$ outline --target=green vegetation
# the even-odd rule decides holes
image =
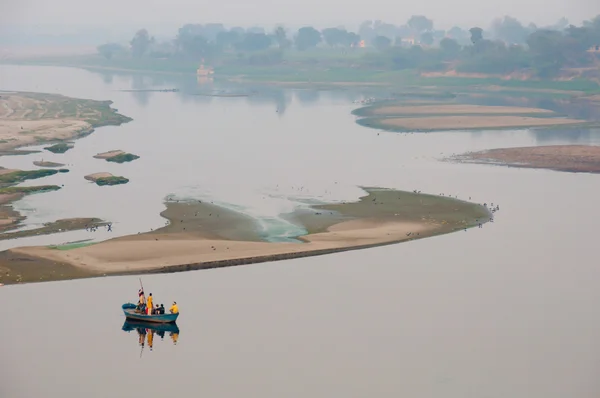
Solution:
[[[489,210],[480,205],[448,197],[410,192],[372,188],[365,188],[368,194],[358,201],[354,202],[313,206],[313,212],[296,212],[288,215],[289,219],[305,227],[309,234],[324,232],[331,226],[340,222],[355,219],[365,219],[391,221],[397,220],[407,222],[438,224],[441,228],[440,233],[444,233],[475,226],[480,223],[486,223],[490,218]]]
[[[26,194],[43,192],[54,191],[61,189],[62,188],[56,185],[43,185],[41,186],[14,187],[6,187],[0,188],[0,194]]]
[[[38,170],[22,171],[21,170],[8,173],[0,175],[0,184],[13,184],[22,182],[26,180],[35,179],[44,177],[56,174],[59,172],[68,172],[68,169],[53,170],[43,169]]]
[[[116,185],[125,184],[129,182],[129,179],[119,176],[112,176],[108,177],[101,177],[96,179],[95,182],[98,186]]]
[[[58,250],[69,250],[90,246],[96,243],[94,242],[86,241],[83,241],[79,242],[75,242],[59,245],[52,245],[48,246],[48,248]]]
[[[53,145],[49,147],[45,147],[44,149],[49,151],[53,153],[64,153],[69,150],[73,148],[73,146],[69,144],[65,143],[59,143]]]
[[[130,162],[139,158],[139,156],[129,153],[122,153],[108,158],[106,158],[106,161],[119,163]]]

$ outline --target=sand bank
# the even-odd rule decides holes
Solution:
[[[493,163],[518,167],[537,168],[548,169],[560,171],[600,173],[600,146],[568,145],[552,146],[523,147],[513,148],[503,148],[465,154],[454,158],[455,160],[479,163]]]
[[[182,217],[178,219],[170,219],[170,224],[164,228],[150,233],[124,237],[70,250],[60,250],[44,247],[31,247],[11,249],[5,258],[17,257],[38,258],[47,263],[68,265],[69,269],[76,268],[90,275],[169,272],[229,266],[325,254],[395,243],[461,230],[489,220],[489,212],[482,206],[444,197],[385,190],[379,191],[372,190],[358,202],[320,206],[311,215],[305,214],[298,218],[315,224],[314,220],[320,220],[319,228],[313,228],[314,232],[300,237],[305,243],[273,243],[253,240],[244,240],[244,229],[257,229],[245,216],[208,204],[196,202],[184,203],[167,203],[167,210],[163,215]],[[19,274],[19,263],[7,261],[2,265],[15,275]],[[0,273],[0,283],[14,283],[4,277]],[[22,282],[38,281],[34,276]],[[228,234],[237,239],[223,238]],[[250,234],[249,239],[258,237]]]
[[[99,154],[93,156],[94,158],[99,159],[108,159],[116,156],[125,154],[125,152],[121,150],[112,150],[110,151],[105,152],[101,153],[97,153]]]
[[[416,118],[412,117],[400,118],[387,118],[377,119],[382,128],[396,128],[404,130],[419,130],[423,131],[432,130],[453,130],[494,128],[543,127],[562,125],[574,125],[586,123],[584,120],[563,118],[542,118],[515,116],[432,116]]]
[[[462,114],[526,114],[541,113],[551,114],[553,111],[537,108],[516,107],[504,106],[491,106],[463,104],[442,104],[438,105],[402,106],[399,105],[374,107],[372,114],[377,115],[394,115],[427,114],[449,114],[453,115]]]
[[[70,139],[91,133],[95,127],[106,125],[116,125],[132,120],[118,113],[110,107],[111,101],[99,101],[69,98],[61,95],[17,92],[0,92],[0,151],[4,151],[27,145],[37,144],[45,142]]]

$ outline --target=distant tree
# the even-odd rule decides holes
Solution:
[[[260,51],[268,49],[272,43],[271,38],[264,33],[255,33],[248,32],[244,36],[242,41],[238,43],[236,47],[240,50],[251,51]]]
[[[295,43],[298,50],[303,51],[309,48],[315,47],[319,43],[321,42],[321,35],[315,28],[311,27],[304,27],[299,29],[297,35],[295,39]]]
[[[461,49],[461,47],[456,40],[449,38],[445,38],[440,41],[440,48],[444,55],[448,57],[453,57],[459,54]]]
[[[492,23],[492,32],[497,39],[503,40],[509,44],[521,44],[525,43],[528,36],[533,30],[524,26],[516,19],[506,15],[503,19],[495,19]]]
[[[361,23],[361,24],[359,28],[358,35],[365,40],[370,43],[377,35],[373,27],[373,21],[368,20]]]
[[[146,29],[142,29],[137,31],[130,43],[132,55],[137,58],[138,58],[144,55],[152,43],[153,39],[151,39],[147,30]]]
[[[289,39],[287,38],[287,34],[285,30],[282,26],[277,26],[273,32],[273,37],[279,48],[280,49],[285,49],[289,47],[291,43]]]
[[[264,34],[266,33],[263,27],[251,27],[246,30],[247,33]]]
[[[427,31],[431,31],[433,28],[433,21],[421,15],[412,15],[408,21],[407,24],[416,34],[420,34]]]
[[[483,29],[482,29],[478,27],[474,27],[470,29],[469,30],[469,31],[471,35],[471,41],[474,45],[475,44],[480,41],[483,40]]]
[[[391,45],[391,41],[388,37],[384,36],[377,36],[372,41],[373,45],[377,50],[382,51],[389,48]]]
[[[223,31],[218,33],[216,39],[216,45],[221,49],[228,49],[234,46],[238,43],[242,41],[244,34],[238,31],[230,30],[228,31]]]
[[[97,48],[98,53],[105,57],[107,59],[112,59],[113,56],[118,53],[126,51],[125,50],[125,49],[122,45],[115,43],[105,43],[107,44],[99,45]]]
[[[542,77],[549,77],[557,74],[567,61],[564,52],[564,38],[561,32],[550,30],[538,30],[530,35],[527,40],[528,45],[533,57],[533,62],[537,73]]]
[[[430,32],[425,32],[421,34],[420,39],[421,43],[422,43],[429,46],[433,44],[434,42],[434,38],[432,33]]]

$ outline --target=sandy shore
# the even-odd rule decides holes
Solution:
[[[537,108],[516,107],[504,106],[491,106],[463,104],[442,104],[438,105],[403,106],[399,105],[374,107],[372,114],[377,115],[394,115],[427,114],[450,114],[454,115],[461,114],[527,114],[540,113],[551,114],[553,111]]]
[[[494,128],[527,127],[536,127],[562,125],[573,125],[585,123],[585,120],[562,118],[542,118],[515,116],[436,116],[413,118],[414,117],[396,118],[387,118],[379,119],[378,122],[383,128],[396,128],[410,130],[448,130],[473,129]]]
[[[131,119],[120,115],[110,108],[111,101],[99,101],[78,99],[52,94],[13,92],[0,92],[0,151],[6,151],[17,147],[59,140],[66,140],[90,133],[97,126],[112,124],[120,124]]]
[[[170,219],[170,224],[164,228],[149,233],[119,238],[84,247],[66,250],[44,247],[30,247],[11,249],[4,256],[8,258],[21,256],[37,259],[60,268],[60,264],[66,264],[69,270],[75,268],[92,276],[114,274],[169,272],[229,266],[324,254],[401,242],[461,230],[489,220],[489,212],[482,206],[449,198],[388,190],[372,191],[358,202],[321,206],[311,215],[303,214],[304,220],[319,219],[321,224],[312,232],[300,238],[306,243],[272,243],[257,240],[256,228],[246,216],[200,202],[178,203],[168,203],[164,216],[183,218]],[[21,275],[21,282],[38,281],[35,275],[25,279],[19,272],[20,263],[7,261],[2,264],[14,276]],[[0,283],[15,283],[15,279],[4,277],[0,274]]]
[[[600,146],[568,145],[552,146],[523,147],[513,148],[503,148],[464,154],[455,158],[455,160],[479,163],[495,163],[505,165],[520,167],[549,169],[560,171],[600,173]]]
[[[125,154],[125,152],[121,150],[112,150],[110,151],[101,153],[97,153],[99,154],[93,156],[94,158],[99,159],[107,159],[120,155]]]

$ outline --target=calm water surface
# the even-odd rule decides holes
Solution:
[[[310,200],[350,200],[363,194],[357,186],[380,186],[447,194],[502,206],[495,222],[480,229],[369,250],[226,269],[143,277],[146,289],[166,305],[177,299],[181,310],[179,343],[155,335],[153,351],[146,346],[140,356],[137,332],[124,333],[120,304],[134,299],[139,282],[135,276],[0,287],[0,397],[154,396],[181,395],[289,397],[324,396],[497,397],[596,397],[600,392],[600,312],[599,266],[596,245],[600,183],[599,176],[439,162],[446,155],[485,148],[562,143],[600,143],[600,133],[592,131],[509,131],[396,134],[367,129],[354,123],[352,101],[370,93],[349,91],[322,92],[246,87],[197,86],[193,82],[157,77],[97,74],[74,69],[1,66],[0,89],[54,92],[77,97],[114,100],[114,106],[135,120],[122,126],[100,128],[64,155],[42,154],[2,158],[3,167],[33,168],[31,161],[41,158],[71,164],[71,172],[43,179],[43,184],[65,184],[61,191],[30,196],[15,205],[28,216],[28,226],[64,217],[95,216],[114,221],[115,234],[130,234],[165,224],[158,214],[167,195],[208,199],[255,216],[275,240],[300,232],[282,221],[279,215]],[[101,231],[1,242],[2,249],[15,245],[57,243],[84,238],[107,238]],[[132,179],[128,185],[101,188],[82,180],[85,174],[104,170]],[[119,148],[142,156],[130,164],[117,165],[91,158],[95,153]],[[121,89],[176,86],[184,89],[179,93],[131,93]],[[248,98],[219,98],[196,95],[211,90],[254,93]]]

